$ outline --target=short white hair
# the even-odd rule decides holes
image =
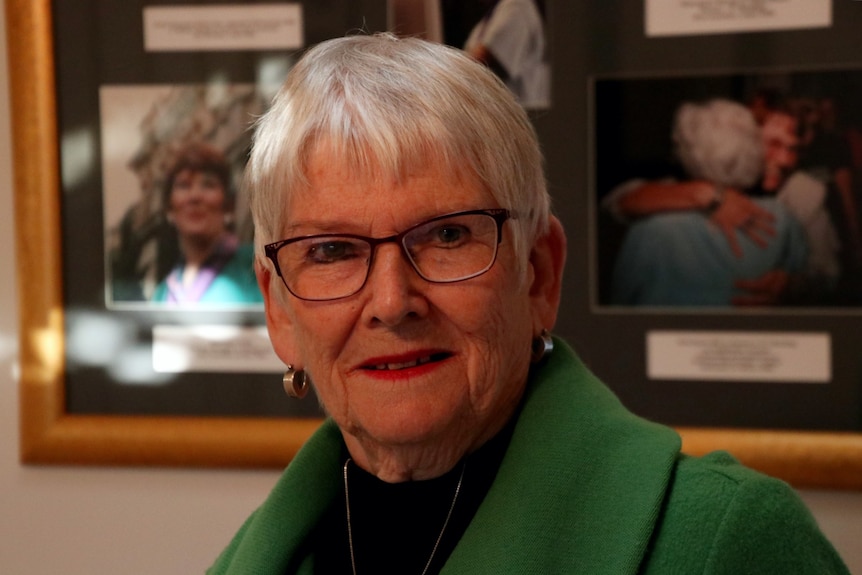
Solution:
[[[676,112],[672,136],[677,157],[690,177],[706,180],[719,185],[746,189],[759,181],[764,167],[764,150],[761,131],[751,111],[741,104],[725,99],[714,99],[704,103],[684,103]]]
[[[310,49],[292,69],[268,112],[258,122],[243,186],[248,195],[255,224],[257,257],[264,262],[263,245],[281,239],[290,194],[308,190],[308,163],[323,145],[333,160],[362,175],[390,175],[401,182],[406,175],[432,165],[471,179],[486,189],[500,206],[518,214],[513,234],[516,252],[526,261],[533,240],[545,231],[549,217],[549,199],[544,178],[542,154],[531,121],[503,83],[488,69],[458,49],[415,38],[398,38],[391,34],[349,36],[324,42]]]

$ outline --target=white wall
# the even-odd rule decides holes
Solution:
[[[18,464],[18,394],[15,374],[17,358],[17,297],[14,272],[13,210],[5,31],[5,15],[0,12],[0,271],[0,430],[0,573],[11,575],[110,575],[187,575],[204,571],[250,511],[262,500],[278,476],[277,472],[141,469],[31,467]],[[862,575],[862,493],[804,492],[805,499],[854,572]]]

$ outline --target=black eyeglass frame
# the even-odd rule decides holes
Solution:
[[[286,288],[293,296],[305,301],[332,301],[349,297],[361,291],[367,282],[374,260],[376,249],[379,245],[387,243],[396,243],[400,246],[402,254],[410,264],[411,268],[424,280],[436,284],[456,283],[477,277],[485,273],[494,266],[503,236],[502,229],[504,223],[510,219],[516,219],[516,215],[509,210],[501,208],[491,208],[462,211],[445,214],[420,222],[397,234],[380,238],[369,237],[356,234],[316,234],[281,240],[265,245],[264,250],[266,256],[272,263],[277,274]],[[415,263],[403,241],[408,234],[418,228],[440,220],[466,215],[485,215],[491,217],[496,223],[497,240],[495,246],[494,255],[489,264],[481,270],[473,274],[451,280],[432,280],[423,275]],[[370,254],[366,268],[365,278],[356,290],[341,296],[329,298],[310,298],[297,295],[289,286],[281,271],[277,255],[281,248],[292,243],[305,240],[331,237],[347,238],[364,241],[370,245]]]

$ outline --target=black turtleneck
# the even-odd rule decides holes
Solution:
[[[351,461],[348,465],[348,487],[356,571],[358,575],[379,574],[420,575],[431,555],[452,503],[462,469],[465,475],[448,524],[426,574],[438,574],[457,544],[492,484],[510,439],[513,424],[509,423],[499,434],[444,475],[430,480],[388,483],[363,470]],[[352,574],[348,539],[346,506],[343,488],[314,533],[312,542],[316,573],[329,575]],[[344,462],[349,457],[344,449]]]

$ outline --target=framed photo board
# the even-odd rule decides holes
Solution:
[[[181,215],[174,194],[177,166],[194,151],[220,174],[218,225],[224,226],[227,253],[234,258],[247,249],[251,232],[245,200],[237,190],[249,144],[249,126],[264,109],[294,61],[308,45],[355,30],[370,32],[387,29],[387,8],[384,0],[242,4],[219,1],[202,3],[96,1],[84,5],[61,2],[9,0],[7,4],[15,166],[18,277],[21,300],[21,458],[28,463],[229,466],[284,466],[319,423],[322,416],[314,400],[293,404],[280,392],[281,367],[267,341],[262,305],[251,274],[233,276],[229,290],[216,298],[176,296],[169,279],[184,249]],[[202,292],[211,293],[217,278]]]

